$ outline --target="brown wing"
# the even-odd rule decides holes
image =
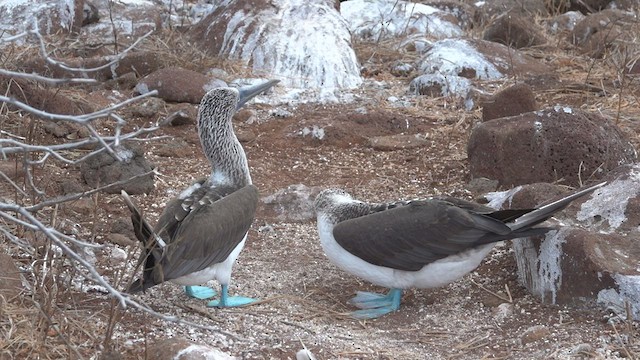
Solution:
[[[494,214],[479,214],[457,206],[448,201],[433,199],[422,201],[413,201],[408,205],[340,222],[334,227],[333,234],[336,241],[347,251],[372,264],[407,271],[415,271],[432,262],[480,245],[523,236],[529,236],[546,232],[549,229],[531,229],[520,232],[514,232],[500,220],[493,217]]]
[[[168,239],[165,253],[154,270],[154,282],[159,282],[177,278],[206,268],[214,264],[224,261],[238,244],[243,240],[253,221],[258,201],[258,189],[251,184],[233,192],[219,188],[215,189],[199,188],[187,199],[175,204],[168,204],[167,209],[172,208],[177,216],[167,215],[159,233],[169,235],[161,237]],[[160,220],[166,217],[164,213]]]

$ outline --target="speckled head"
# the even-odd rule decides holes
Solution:
[[[341,189],[325,189],[318,194],[314,202],[314,208],[317,213],[329,213],[333,211],[341,204],[350,203],[354,200],[350,194],[345,191]]]

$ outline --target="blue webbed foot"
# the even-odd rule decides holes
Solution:
[[[203,300],[212,298],[216,296],[217,292],[213,289],[208,287],[200,286],[185,286],[185,292],[187,296]]]
[[[349,301],[351,304],[363,310],[358,310],[351,313],[352,317],[359,319],[371,319],[379,317],[399,309],[401,300],[402,290],[398,289],[392,289],[385,295],[366,292],[358,292],[356,296]]]
[[[210,301],[207,305],[209,307],[235,307],[247,305],[257,301],[257,300],[252,298],[239,296],[234,296],[228,297],[228,285],[222,285],[221,299],[217,300]]]

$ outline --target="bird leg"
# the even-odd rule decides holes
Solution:
[[[402,293],[402,289],[390,289],[388,293],[385,295],[367,292],[357,292],[357,295],[348,302],[363,310],[358,310],[351,313],[352,317],[359,319],[371,319],[379,317],[399,309],[401,300]]]
[[[228,285],[223,284],[222,287],[221,296],[220,300],[215,300],[211,301],[206,305],[209,307],[236,307],[246,305],[258,301],[252,298],[239,296],[234,296],[228,297]]]
[[[203,300],[212,298],[216,296],[217,294],[215,290],[211,288],[202,286],[185,286],[184,290],[187,296]]]

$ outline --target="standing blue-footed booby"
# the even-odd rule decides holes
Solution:
[[[261,84],[239,89],[223,87],[211,90],[202,99],[199,110],[197,123],[198,131],[204,152],[212,167],[211,175],[194,183],[167,204],[154,228],[149,225],[125,191],[121,194],[130,210],[136,236],[145,247],[143,277],[135,281],[127,291],[132,292],[142,291],[165,281],[170,281],[184,286],[188,296],[204,299],[216,296],[216,291],[199,285],[215,278],[222,286],[220,298],[209,302],[208,306],[224,307],[244,305],[255,301],[248,297],[228,297],[228,289],[232,268],[245,243],[247,233],[254,218],[258,200],[258,189],[253,186],[245,153],[233,130],[232,115],[248,100],[276,84],[279,80],[273,80]]]
[[[402,201],[390,203],[367,203],[353,199],[347,192],[337,189],[330,189],[320,192],[314,203],[320,240],[324,251],[330,261],[343,270],[377,285],[389,288],[389,293],[384,295],[359,291],[349,302],[361,309],[352,313],[353,317],[363,319],[375,318],[399,309],[402,289],[415,288],[432,288],[446,285],[460,278],[476,268],[498,241],[544,234],[552,228],[534,227],[564,208],[574,200],[591,192],[604,185],[604,182],[580,191],[537,209],[496,210],[473,202],[449,197],[436,197],[422,200]]]

